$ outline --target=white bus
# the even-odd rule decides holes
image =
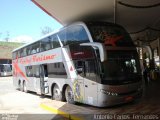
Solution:
[[[139,60],[137,52],[132,40],[129,35],[124,28],[116,24],[109,23],[103,22],[78,22],[62,28],[60,30],[45,36],[42,38],[32,43],[23,46],[14,50],[12,54],[13,54],[13,82],[15,86],[25,92],[29,91],[33,91],[39,94],[44,95],[50,95],[53,99],[61,101],[66,101],[73,104],[77,102],[83,103],[95,106],[103,107],[108,106],[129,102],[140,98],[142,94],[142,87],[141,74]]]
[[[0,64],[0,75],[1,77],[10,76],[12,75],[12,65],[10,64]]]

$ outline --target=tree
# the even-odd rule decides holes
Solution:
[[[5,35],[3,32],[0,32],[0,36],[1,40],[8,42],[10,37],[10,32],[8,31],[7,30]]]
[[[44,35],[45,35],[53,31],[50,27],[46,26],[42,28],[41,29],[41,34]]]

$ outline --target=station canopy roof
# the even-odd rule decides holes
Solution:
[[[158,0],[32,0],[32,2],[33,2],[45,12],[49,15],[51,16],[63,25],[69,24],[76,21],[103,21],[114,22],[123,26],[131,35],[134,40],[146,44],[156,39],[160,36],[160,13],[159,15],[160,7],[160,1]]]

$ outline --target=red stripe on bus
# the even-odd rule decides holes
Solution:
[[[123,36],[114,36],[116,37],[112,36],[114,37],[111,36],[107,36],[105,39],[105,43],[103,44],[108,45],[116,46],[116,42],[123,38]]]
[[[28,79],[23,72],[18,65],[18,60],[17,58],[16,62],[13,63],[13,65],[15,69],[15,73],[14,73],[17,77],[17,73],[20,73],[18,74],[22,75],[22,77],[24,77],[27,81]]]
[[[73,71],[73,67],[71,65],[70,70],[71,71]]]

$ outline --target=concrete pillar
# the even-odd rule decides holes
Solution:
[[[159,68],[160,66],[160,38],[158,38],[158,50],[159,62]]]
[[[149,52],[149,59],[152,59],[153,53],[152,55],[152,50],[150,46],[145,46],[145,49],[146,47],[148,54]]]

